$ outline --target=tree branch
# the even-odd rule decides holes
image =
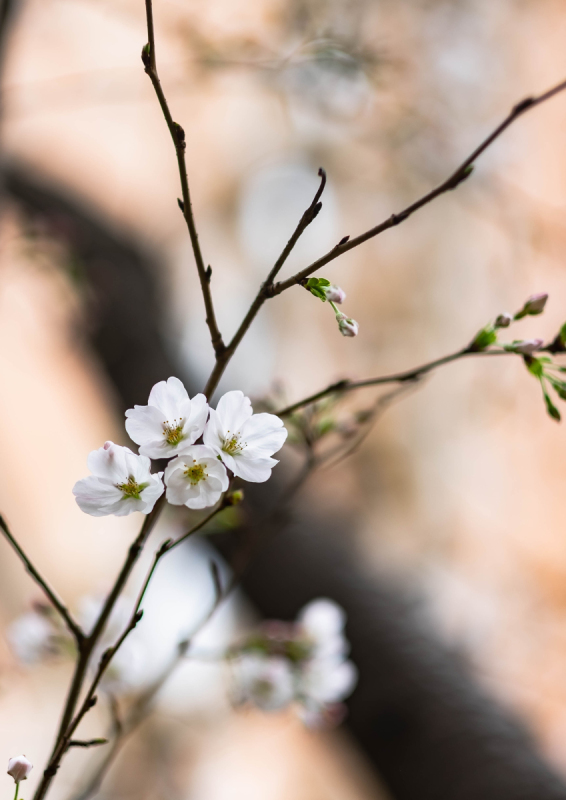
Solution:
[[[211,269],[205,267],[196,228],[189,190],[185,154],[186,145],[185,138],[185,133],[182,127],[174,121],[162,88],[156,66],[154,25],[153,18],[152,0],[145,0],[148,36],[148,42],[142,50],[142,61],[153,86],[175,147],[182,190],[182,199],[179,204],[187,225],[194,255],[206,311],[206,320],[215,354],[217,357],[224,352],[225,346],[216,319],[210,287]]]
[[[216,363],[205,388],[205,393],[208,398],[213,394],[228,364],[264,302],[270,295],[275,278],[283,266],[302,234],[320,212],[322,205],[320,200],[326,184],[326,174],[323,168],[319,168],[318,174],[321,179],[319,187],[310,205],[303,214],[296,228],[260,289],[241,324],[223,353],[217,355]]]
[[[566,89],[566,81],[563,81],[537,97],[529,97],[516,104],[505,118],[462,163],[446,180],[434,189],[397,214],[393,214],[383,222],[360,235],[352,239],[343,240],[326,254],[287,280],[274,285],[270,291],[269,296],[276,296],[292,286],[299,284],[310,275],[336,258],[389,229],[400,224],[418,210],[431,202],[441,195],[456,188],[470,176],[475,161],[512,123],[527,111],[548,100]]]
[[[406,371],[383,376],[355,381],[346,379],[336,382],[317,392],[303,399],[276,412],[277,416],[282,417],[287,416],[305,406],[309,405],[330,395],[337,393],[341,394],[362,388],[393,383],[399,383],[415,381],[436,368],[445,364],[451,363],[467,356],[489,356],[520,355],[514,352],[503,350],[493,350],[477,351],[467,347],[456,352]]]
[[[27,571],[41,588],[51,603],[61,616],[69,630],[75,639],[78,647],[80,648],[85,637],[81,628],[72,617],[69,611],[65,605],[42,577],[26,555],[10,531],[7,524],[1,515],[0,517],[0,529],[6,538],[23,563]]]

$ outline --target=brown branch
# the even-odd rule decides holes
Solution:
[[[566,89],[566,80],[538,96],[527,98],[515,105],[507,116],[462,163],[444,182],[399,213],[393,214],[383,222],[355,238],[343,237],[335,247],[323,256],[285,281],[276,283],[264,282],[232,340],[222,353],[217,356],[216,363],[206,386],[205,393],[209,398],[214,392],[231,358],[266,300],[302,282],[310,275],[328,263],[372,238],[401,223],[418,210],[443,194],[458,187],[471,174],[474,162],[515,120],[527,111]],[[297,240],[292,237],[288,245],[293,243],[288,252],[284,250],[280,260],[284,256],[281,267]],[[279,259],[269,276],[279,271],[280,267],[276,269]],[[323,183],[319,192],[325,187]]]
[[[214,392],[228,364],[261,307],[272,291],[273,282],[289,256],[302,234],[313,221],[321,210],[322,204],[320,200],[326,184],[326,173],[321,167],[318,172],[321,181],[313,200],[302,216],[295,230],[271,270],[249,309],[244,319],[230,342],[226,347],[223,353],[217,354],[216,363],[205,388],[205,394],[209,399]]]
[[[152,510],[145,518],[140,533],[129,549],[126,559],[110,593],[107,598],[91,633],[83,639],[76,664],[72,681],[68,693],[62,717],[51,756],[34,796],[34,800],[43,800],[59,767],[76,727],[73,718],[85,679],[91,655],[122,591],[156,522],[165,502],[165,495],[161,496]]]
[[[72,617],[69,611],[65,605],[51,588],[33,565],[16,540],[10,531],[7,524],[1,515],[0,518],[0,529],[11,546],[24,564],[26,570],[40,587],[43,591],[48,599],[61,616],[76,641],[79,649],[85,637],[84,633],[81,628]]]
[[[194,255],[206,311],[206,320],[209,330],[212,344],[216,357],[224,352],[225,346],[216,319],[210,287],[211,267],[206,268],[201,250],[192,207],[189,189],[185,153],[186,146],[185,133],[182,127],[174,121],[161,85],[156,66],[154,25],[153,18],[152,0],[145,0],[148,37],[148,42],[142,50],[142,59],[145,70],[152,83],[175,147],[182,190],[182,200],[179,204],[187,225]]]
[[[317,392],[303,399],[276,412],[279,417],[287,416],[304,407],[333,394],[341,394],[362,388],[395,383],[411,382],[419,379],[436,368],[445,364],[451,363],[467,356],[490,356],[519,355],[511,351],[501,350],[493,350],[477,351],[467,347],[456,352],[406,371],[383,376],[355,381],[347,379],[336,382]]]
[[[393,214],[383,222],[360,235],[352,239],[343,240],[326,254],[287,280],[276,284],[272,287],[269,296],[275,296],[289,288],[300,283],[313,273],[333,260],[363,243],[387,230],[400,224],[418,210],[443,194],[456,188],[470,176],[475,161],[512,123],[527,111],[544,102],[566,89],[566,81],[563,81],[537,97],[529,97],[515,105],[505,118],[462,163],[447,179],[434,189],[397,214]]]
[[[96,739],[84,740],[71,740],[68,745],[69,748],[75,747],[82,748],[87,748],[99,746],[103,745],[108,744],[108,739],[102,738],[94,738]]]

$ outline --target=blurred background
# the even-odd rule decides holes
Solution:
[[[19,0],[3,31],[1,106],[3,191],[0,231],[0,509],[28,553],[73,608],[108,588],[136,531],[138,519],[88,518],[77,509],[70,489],[86,472],[86,454],[108,439],[128,445],[121,414],[134,403],[144,404],[152,383],[177,373],[199,392],[214,362],[189,241],[176,199],[180,192],[173,146],[139,56],[147,37],[142,0]],[[174,117],[184,126],[193,205],[221,329],[228,339],[318,187],[318,167],[329,174],[321,212],[288,261],[286,275],[399,210],[444,179],[521,98],[543,91],[566,76],[566,20],[560,0],[353,0],[155,1],[157,62]],[[354,593],[363,584],[409,600],[411,625],[443,659],[436,673],[440,686],[451,669],[464,677],[456,696],[477,691],[476,717],[491,710],[518,734],[522,765],[547,787],[493,796],[566,798],[566,652],[565,429],[546,417],[539,387],[516,358],[470,360],[445,367],[391,406],[351,457],[315,474],[295,501],[297,518],[320,533],[309,557],[299,551],[280,588],[303,602],[333,586],[309,584],[308,564],[325,564],[325,533],[349,553],[340,575]],[[521,118],[481,159],[471,179],[406,222],[331,263],[320,273],[346,290],[345,311],[360,323],[357,339],[341,338],[329,308],[298,287],[267,303],[228,369],[220,387],[290,403],[341,377],[361,378],[404,369],[460,348],[501,311],[516,311],[531,293],[550,294],[546,314],[517,323],[516,336],[551,339],[566,319],[566,149],[566,96],[559,96]],[[488,791],[467,794],[452,775],[440,790],[424,767],[416,789],[408,788],[417,746],[426,739],[428,764],[451,744],[470,750],[464,726],[436,739],[416,733],[408,746],[395,722],[369,729],[355,722],[374,702],[359,700],[348,729],[309,733],[291,716],[231,710],[221,666],[188,661],[157,700],[156,714],[133,735],[102,788],[107,797],[240,798],[492,797]],[[70,667],[62,660],[28,668],[16,659],[6,631],[40,596],[7,546],[0,543],[0,754],[25,753],[39,769],[48,753]],[[149,597],[143,661],[153,679],[168,662],[176,643],[202,617],[213,592],[208,571],[213,538],[189,548],[159,574]],[[219,647],[272,607],[261,575],[224,607],[202,634],[206,646]],[[342,601],[359,636],[352,651],[364,684],[388,688],[392,670],[363,671],[372,644],[392,654],[397,644],[359,620],[401,621],[403,614],[349,603],[346,589]],[[100,754],[73,751],[53,790],[53,797],[75,798]],[[436,668],[415,650],[406,661],[424,684]],[[107,704],[88,719],[88,732],[100,736],[110,722]],[[301,464],[294,454],[284,455],[278,481],[291,480]],[[348,400],[348,409],[365,409],[379,393],[370,389]],[[390,769],[382,745],[399,735],[398,763]],[[161,528],[180,526],[184,518],[171,516]],[[1,792],[13,791],[6,775]]]

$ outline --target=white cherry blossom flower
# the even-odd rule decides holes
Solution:
[[[20,756],[9,758],[7,774],[13,778],[16,784],[18,784],[22,781],[27,779],[33,767],[32,763],[23,755]]]
[[[126,411],[126,429],[130,437],[139,447],[140,454],[152,458],[170,458],[183,452],[186,447],[191,445],[202,435],[208,415],[208,405],[204,394],[197,394],[191,400],[182,382],[177,377],[171,377],[166,381],[158,382],[152,389],[146,406],[136,406]]]
[[[237,704],[249,702],[266,711],[273,711],[281,709],[293,702],[295,693],[293,672],[289,661],[283,657],[244,653],[232,662],[236,699]]]
[[[332,284],[324,288],[323,290],[327,300],[341,305],[346,298],[346,294],[344,290],[340,287],[336,285]]]
[[[306,662],[301,671],[299,686],[299,693],[302,697],[304,704],[308,707],[316,707],[321,708],[326,705],[330,705],[342,701],[352,692],[356,684],[358,675],[355,665],[351,661],[330,657],[328,658],[316,658]]]
[[[78,481],[72,490],[80,509],[93,516],[102,516],[109,515],[124,516],[136,511],[146,514],[150,513],[158,499],[164,491],[162,480],[163,473],[151,474],[150,469],[151,463],[149,458],[134,454],[130,449],[107,441],[103,447],[90,453],[87,462],[89,468],[93,475]]]
[[[171,461],[166,468],[164,478],[166,486],[166,496],[168,501],[174,505],[184,505],[192,509],[202,509],[215,505],[223,493],[228,489],[229,481],[225,467],[217,457],[217,453],[210,447],[203,445],[194,445],[187,448],[184,453]]]
[[[263,482],[269,479],[272,468],[279,462],[270,456],[283,446],[288,433],[279,417],[266,413],[253,414],[250,399],[239,390],[227,392],[220,400],[216,410],[210,409],[210,418],[204,432],[204,444],[212,448],[220,457],[224,463],[236,476],[251,482]]]
[[[53,654],[56,649],[54,640],[55,632],[50,618],[35,611],[29,611],[15,620],[8,629],[8,639],[18,659],[26,664],[36,663],[48,656]]]
[[[341,312],[336,315],[336,320],[337,320],[339,329],[343,336],[348,337],[354,337],[358,335],[359,330],[359,326],[357,322]]]

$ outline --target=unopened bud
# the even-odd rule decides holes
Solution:
[[[499,315],[498,316],[495,321],[495,328],[506,328],[510,325],[513,320],[512,314],[506,312]]]
[[[230,505],[235,506],[242,502],[244,498],[244,492],[241,488],[230,493],[226,498],[226,502]]]
[[[336,319],[338,323],[339,329],[343,336],[348,337],[354,337],[358,335],[359,328],[358,323],[354,320],[347,317],[344,313],[340,313],[336,315]]]
[[[103,446],[103,449],[107,451],[108,450],[112,447],[114,443],[111,441],[106,441]]]
[[[548,293],[540,293],[531,296],[525,303],[522,309],[515,315],[515,319],[520,319],[525,316],[530,315],[536,315],[541,314],[544,310],[548,297]]]
[[[20,755],[9,759],[8,768],[7,772],[14,780],[17,785],[28,777],[33,767],[32,763],[23,755]]]
[[[346,299],[346,294],[342,288],[336,285],[330,285],[324,289],[325,296],[328,301],[340,304]]]
[[[515,342],[507,346],[506,349],[525,355],[531,355],[542,347],[543,343],[543,339],[534,339],[530,340],[526,340]]]

